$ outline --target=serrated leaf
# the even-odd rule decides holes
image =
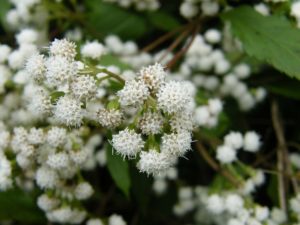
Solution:
[[[300,30],[293,27],[288,20],[283,17],[275,16],[264,16],[255,11],[253,8],[246,6],[241,6],[222,15],[222,19],[231,23],[233,32],[240,40],[243,44],[244,49],[247,54],[270,64],[280,71],[281,71],[292,77],[300,79]]]
[[[104,37],[110,34],[115,34],[123,38],[128,39],[137,39],[143,35],[148,31],[147,25],[145,19],[134,12],[130,12],[128,9],[124,9],[114,4],[109,3],[105,3],[99,0],[90,0],[86,2],[88,9],[87,18],[86,23],[92,28],[98,32]]]
[[[124,160],[123,159],[120,155],[114,154],[113,153],[112,146],[108,145],[106,149],[107,161],[107,163],[108,169],[114,181],[118,188],[120,188],[124,194],[128,197],[129,197],[129,193],[131,182],[130,183],[130,178],[128,162]]]

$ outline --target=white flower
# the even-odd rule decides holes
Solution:
[[[46,62],[46,66],[47,68],[45,76],[50,86],[57,86],[62,85],[76,75],[78,70],[77,65],[74,61],[70,61],[66,58],[61,56],[57,56],[53,57],[50,57]]]
[[[88,42],[82,46],[81,50],[81,54],[85,57],[93,59],[99,59],[102,55],[106,53],[106,51],[103,45],[97,41],[92,41],[94,42]]]
[[[122,106],[138,106],[142,105],[144,101],[148,98],[149,94],[149,91],[147,86],[143,81],[129,80],[131,81],[126,81],[124,88],[122,90],[118,91],[117,95],[119,96],[119,101]]]
[[[278,224],[281,224],[287,221],[287,217],[286,213],[282,210],[278,208],[273,208],[271,212],[271,216],[272,220]]]
[[[74,59],[76,55],[76,44],[65,39],[60,40],[56,39],[51,43],[49,50],[50,54],[54,56],[60,56],[68,59],[69,60],[74,60]]]
[[[47,140],[48,144],[55,148],[61,146],[62,146],[66,143],[67,139],[67,136],[66,129],[57,127],[51,127],[47,134]]]
[[[212,44],[215,44],[220,42],[221,40],[221,35],[220,31],[219,31],[215,29],[210,29],[206,31],[204,35],[204,36],[207,41],[208,42]]]
[[[103,126],[111,129],[112,128],[118,127],[122,122],[123,118],[123,115],[121,111],[120,110],[112,109],[100,109],[97,113],[97,118],[99,123]]]
[[[191,132],[194,128],[194,123],[195,121],[193,116],[191,112],[184,110],[186,111],[182,111],[173,115],[169,122],[171,126],[172,131],[179,132],[182,130],[186,130]]]
[[[219,146],[217,149],[217,154],[216,158],[222,163],[225,164],[231,163],[236,160],[236,151],[232,148],[228,146],[224,145],[223,146]]]
[[[290,15],[291,15],[297,18],[300,18],[300,1],[296,1],[294,2],[293,2],[291,6],[291,10]]]
[[[74,192],[76,199],[80,200],[84,200],[90,198],[91,196],[94,192],[93,188],[92,187],[88,182],[82,182],[78,184],[75,189]]]
[[[147,152],[143,150],[140,154],[140,159],[137,165],[137,166],[140,171],[140,172],[144,172],[148,174],[149,175],[157,175],[164,172],[173,164],[174,160],[170,155],[164,153],[160,153],[155,150],[151,149]]]
[[[192,143],[191,133],[183,130],[178,133],[174,133],[168,134],[163,135],[162,139],[161,150],[162,152],[168,155],[169,154],[177,156],[182,156],[186,153],[185,152],[191,149],[191,141]]]
[[[195,120],[198,125],[202,126],[207,124],[209,120],[210,116],[210,114],[209,110],[207,106],[201,106],[197,108],[196,107],[195,114]]]
[[[216,194],[212,194],[214,195],[209,196],[206,203],[206,208],[207,206],[208,211],[214,214],[221,214],[224,210],[224,199],[220,196]]]
[[[188,90],[186,90],[186,86],[179,82],[175,81],[170,81],[161,86],[158,91],[157,95],[158,107],[164,111],[165,112],[170,114],[175,113],[177,113],[185,109],[186,109],[188,103],[192,101],[192,99],[190,95]]]
[[[136,157],[137,153],[141,151],[144,146],[144,142],[140,134],[136,134],[134,130],[129,130],[127,127],[126,129],[119,132],[119,133],[112,136],[112,145],[116,152],[121,155],[125,158],[127,157],[129,158]]]
[[[48,219],[49,220],[54,222],[65,223],[69,223],[73,215],[74,215],[71,208],[67,206],[62,206],[62,207],[55,209],[54,210],[49,212],[46,214]]]
[[[139,122],[139,127],[141,130],[143,134],[157,134],[161,132],[162,131],[163,121],[163,117],[158,113],[156,113],[148,111],[149,112],[144,113],[141,118]]]
[[[234,214],[238,213],[238,211],[242,209],[244,204],[244,200],[238,195],[236,194],[230,194],[226,197],[225,202],[225,204],[226,210],[232,214]]]
[[[48,167],[41,167],[37,170],[35,178],[38,186],[43,189],[48,188],[52,189],[53,188],[58,184],[58,175],[55,171]]]
[[[153,190],[154,190],[156,194],[160,195],[164,193],[165,193],[166,189],[167,191],[167,185],[168,187],[167,181],[165,179],[157,178],[155,180],[154,178],[153,186]]]
[[[151,90],[156,90],[165,82],[166,74],[162,65],[158,63],[155,64],[147,67],[142,68],[140,72],[140,77],[149,88]]]
[[[45,63],[45,59],[43,55],[39,54],[34,54],[28,59],[26,65],[26,69],[28,73],[35,81],[39,82],[43,80],[45,75],[46,69]]]
[[[243,79],[244,79],[250,76],[251,72],[251,69],[249,65],[245,63],[241,63],[241,64],[236,65],[233,70],[233,71],[236,75],[238,78]]]
[[[214,98],[216,99],[209,99],[208,102],[208,108],[211,114],[213,115],[217,115],[222,111],[223,107],[222,103],[220,99]]]
[[[225,145],[230,147],[234,149],[238,149],[242,147],[243,145],[243,137],[241,133],[239,132],[231,132],[225,136],[224,139],[224,143]]]
[[[122,216],[116,214],[112,214],[108,219],[108,225],[124,225],[128,224],[126,222],[122,217]]]
[[[38,32],[36,30],[28,28],[24,29],[23,29],[16,35],[16,39],[19,45],[26,44],[30,44],[35,43],[38,39]]]
[[[40,129],[35,128],[31,128],[27,137],[29,143],[35,145],[41,144],[43,143],[45,139],[45,135],[43,129],[39,128]]]
[[[96,93],[97,89],[96,81],[92,76],[88,75],[80,75],[78,76],[77,76],[72,80],[71,87],[72,92],[75,97],[81,100],[83,99],[84,100],[92,98]]]
[[[268,207],[256,206],[255,209],[255,218],[260,221],[262,221],[266,220],[269,216],[269,209]]]
[[[50,115],[52,110],[52,106],[50,97],[46,91],[42,89],[37,89],[39,90],[34,91],[33,95],[30,100],[30,102],[28,106],[28,109],[34,116],[41,117]]]
[[[248,131],[244,136],[244,150],[246,151],[253,152],[257,152],[261,146],[260,137],[256,132],[252,131]]]
[[[78,165],[83,165],[86,161],[88,158],[89,154],[89,150],[85,149],[87,148],[83,148],[81,149],[76,151],[74,150],[70,151],[69,154],[70,157],[73,162]]]
[[[52,168],[57,170],[66,168],[70,166],[70,160],[69,156],[65,153],[64,152],[61,152],[53,154],[48,157],[47,164]]]
[[[11,51],[11,49],[8,45],[0,44],[0,63],[5,63],[3,62],[7,61],[9,55]]]
[[[8,147],[8,146],[10,142],[10,133],[7,131],[0,131],[0,155],[2,151],[3,150]]]
[[[52,210],[58,206],[60,202],[60,200],[56,198],[48,196],[47,194],[42,194],[42,195],[38,197],[37,202],[38,207],[44,211],[47,211]]]
[[[187,18],[191,18],[195,16],[196,14],[197,16],[198,11],[199,11],[197,6],[193,4],[190,2],[184,1],[180,6],[180,13],[183,17]]]
[[[81,102],[80,102],[76,99],[70,96],[66,95],[64,96],[59,98],[54,109],[54,118],[60,123],[65,124],[68,126],[79,126],[82,122],[83,117],[83,113],[81,107]]]
[[[104,225],[102,221],[100,219],[92,218],[94,219],[89,219],[86,223],[86,225]]]

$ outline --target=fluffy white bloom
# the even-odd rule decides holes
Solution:
[[[54,109],[54,118],[60,123],[65,124],[69,126],[78,126],[81,124],[83,117],[83,113],[81,107],[81,102],[80,102],[76,99],[70,96],[66,95],[64,96],[59,98]]]
[[[52,106],[50,97],[46,91],[42,89],[37,89],[39,90],[34,91],[33,95],[28,106],[28,110],[34,115],[38,117],[41,117],[50,115],[52,110]]]
[[[34,80],[38,82],[42,81],[44,79],[45,71],[46,73],[45,59],[43,55],[39,54],[34,54],[34,55],[30,57],[27,61],[26,65],[26,69],[28,73],[33,79]]]
[[[139,81],[133,80],[129,80],[131,81],[126,81],[124,88],[122,90],[118,91],[117,95],[119,96],[119,101],[121,105],[126,106],[138,106],[142,105],[144,101],[148,98],[149,94],[149,91],[147,86],[144,82],[140,80]]]
[[[102,55],[106,53],[106,51],[103,45],[97,41],[92,41],[94,42],[88,42],[82,46],[81,51],[81,53],[83,56],[84,57],[95,59],[99,59]]]
[[[123,118],[123,114],[120,110],[112,109],[100,109],[97,113],[97,118],[99,123],[103,126],[109,128],[114,128],[118,126],[122,123]]]
[[[217,115],[222,111],[223,107],[222,103],[220,99],[214,98],[216,99],[209,99],[208,102],[208,108],[211,114],[216,115]]]
[[[71,86],[70,84],[71,90],[72,92],[75,97],[81,100],[84,99],[89,99],[93,97],[96,93],[97,89],[96,81],[92,76],[88,75],[78,75],[80,76],[76,76],[72,81]]]
[[[214,195],[209,196],[206,203],[206,208],[207,206],[208,211],[214,214],[221,214],[224,210],[224,199],[220,196],[216,194],[212,194]]]
[[[244,200],[239,195],[235,194],[228,194],[230,195],[226,196],[225,202],[225,206],[226,210],[232,214],[236,214],[239,210],[243,208],[244,202]]]
[[[153,185],[153,189],[155,192],[155,193],[159,195],[165,193],[166,189],[167,191],[167,185],[168,187],[167,181],[165,179],[157,178],[159,179],[154,179]]]
[[[256,206],[255,209],[255,218],[260,221],[262,221],[266,220],[269,216],[269,209],[268,207]]]
[[[48,219],[51,221],[55,222],[64,223],[69,223],[73,215],[72,209],[71,208],[67,206],[63,206],[63,207],[58,208],[51,211],[46,214]]]
[[[58,184],[58,175],[55,171],[48,167],[41,167],[37,170],[35,178],[38,186],[43,189],[48,188],[52,189],[53,188]]]
[[[71,159],[75,164],[80,165],[84,164],[88,158],[89,154],[89,151],[85,148],[75,151],[73,151],[69,152],[69,155]]]
[[[188,90],[186,90],[186,86],[181,83],[177,81],[170,81],[161,86],[157,94],[158,107],[164,111],[165,112],[170,114],[179,112],[185,109],[188,103],[192,101],[192,99],[190,95]]]
[[[236,75],[238,78],[242,79],[246,78],[250,76],[251,70],[249,65],[244,63],[243,63],[236,65],[233,70],[233,71]]]
[[[76,75],[78,70],[77,65],[74,61],[70,61],[66,58],[61,56],[56,56],[54,57],[50,57],[46,62],[46,66],[47,70],[45,75],[48,83],[52,86],[57,86],[62,85]]]
[[[139,127],[141,130],[143,134],[157,134],[161,132],[163,124],[163,117],[158,113],[150,112],[150,111],[143,114],[139,122]]]
[[[155,150],[151,149],[147,152],[143,150],[140,154],[140,159],[137,165],[137,166],[140,171],[140,172],[144,172],[148,174],[149,175],[157,175],[164,172],[173,164],[174,160],[170,155],[164,153],[160,153]]]
[[[207,124],[210,117],[210,113],[208,107],[204,106],[199,106],[201,107],[197,107],[195,111],[195,120],[198,125],[202,126]]]
[[[82,182],[78,184],[75,189],[74,192],[76,199],[80,200],[84,200],[89,198],[94,192],[94,191],[91,185],[87,182]]]
[[[68,59],[69,60],[73,60],[75,57],[77,52],[75,43],[69,41],[65,39],[59,40],[60,39],[55,39],[51,44],[49,50],[50,54],[54,56],[60,56]]]
[[[239,132],[231,132],[225,136],[224,139],[224,143],[225,145],[230,147],[234,149],[238,149],[242,147],[243,145],[243,137],[241,133]]]
[[[290,153],[289,158],[291,162],[292,165],[298,169],[300,169],[300,154],[296,153]]]
[[[172,131],[179,132],[182,130],[192,131],[194,128],[194,124],[195,120],[192,114],[193,113],[191,113],[187,111],[181,111],[181,112],[174,114],[170,120],[170,122],[169,122],[171,126]]]
[[[26,58],[24,54],[21,50],[16,50],[12,52],[11,53],[8,58],[8,62],[9,66],[13,69],[20,69],[24,66]]]
[[[190,2],[184,1],[180,6],[180,14],[186,18],[191,18],[195,16],[196,14],[197,16],[198,11],[199,11],[197,6],[193,4]]]
[[[47,162],[47,163],[51,168],[59,170],[60,169],[66,168],[70,166],[70,159],[68,155],[64,152],[60,152],[49,156]]]
[[[255,5],[254,8],[256,11],[265,16],[271,15],[270,14],[270,8],[268,7],[269,6],[263,3],[259,3]]]
[[[191,141],[192,143],[191,133],[183,130],[178,133],[165,134],[162,138],[161,151],[167,155],[169,154],[177,156],[182,156],[186,153],[185,152],[191,149]]]
[[[116,214],[112,214],[108,219],[108,225],[125,225],[127,224],[125,220],[124,220],[122,216]]]
[[[293,2],[291,6],[291,10],[290,14],[295,17],[298,18],[300,18],[300,1],[296,1],[294,2]]]
[[[43,129],[39,128],[40,129],[35,128],[31,128],[27,137],[29,143],[35,145],[41,144],[43,143],[45,139],[45,135]]]
[[[224,145],[223,146],[219,146],[217,149],[217,154],[216,158],[222,163],[224,164],[231,163],[236,160],[236,151],[232,148],[228,146]]]
[[[215,44],[220,42],[221,40],[221,35],[220,31],[219,31],[215,29],[210,29],[206,31],[204,35],[204,36],[207,41],[208,42],[212,44]]]
[[[31,44],[37,41],[38,37],[39,36],[37,31],[33,29],[27,28],[26,29],[22,29],[16,36],[16,39],[19,45],[26,44]]]
[[[66,143],[67,139],[67,136],[66,129],[57,127],[51,127],[47,134],[47,143],[53,147],[57,147],[62,146]]]
[[[286,213],[282,210],[278,208],[273,208],[271,212],[271,216],[272,220],[278,224],[281,224],[287,221],[287,217]]]
[[[265,183],[265,179],[266,180],[264,172],[261,170],[257,170],[254,176],[251,178],[253,182],[256,186],[259,186]]]
[[[244,146],[243,146],[245,151],[253,152],[257,152],[261,146],[260,137],[256,132],[252,131],[248,131],[244,136]]]
[[[96,155],[97,163],[98,161],[99,166],[103,167],[106,166],[107,160],[106,152],[105,149],[101,149],[103,150],[98,151]]]
[[[96,219],[92,218],[94,219],[89,219],[86,223],[86,225],[104,225],[102,221],[100,219]]]
[[[162,65],[158,63],[156,63],[156,64],[145,67],[140,70],[140,77],[149,88],[151,90],[156,90],[165,82],[166,74]]]
[[[0,155],[2,151],[3,150],[8,147],[8,146],[10,142],[10,133],[7,131],[0,131]]]
[[[219,9],[219,5],[218,2],[214,1],[203,1],[201,5],[201,8],[204,15],[212,16],[218,13]]]
[[[0,44],[0,63],[5,63],[3,62],[7,61],[9,55],[11,51],[11,49],[8,45]]]
[[[133,130],[126,128],[126,129],[119,132],[119,133],[112,136],[112,145],[116,152],[121,155],[125,158],[126,157],[130,158],[134,157],[141,151],[144,146],[144,142],[140,134],[138,134]]]
[[[46,211],[52,210],[58,206],[60,202],[60,200],[56,198],[48,196],[47,194],[42,194],[42,195],[38,197],[37,202],[38,207],[43,210]]]

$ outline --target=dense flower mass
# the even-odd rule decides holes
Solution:
[[[144,225],[167,224],[194,225],[198,224],[217,225],[300,225],[299,171],[300,167],[298,119],[299,80],[300,0],[221,1],[215,0],[184,0],[174,1],[152,0],[92,0],[88,1],[68,0],[0,0],[0,216],[0,224],[21,224]],[[32,206],[34,201],[40,210]]]

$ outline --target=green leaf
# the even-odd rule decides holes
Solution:
[[[65,93],[61,91],[57,91],[50,94],[51,103],[55,103],[59,98],[65,95]]]
[[[28,193],[24,193],[23,191],[15,189],[16,190],[11,190],[4,192],[0,192],[0,221],[7,220],[14,220],[22,222],[22,224],[45,224],[46,222],[43,213],[36,207],[35,197]]]
[[[150,12],[147,14],[149,21],[157,28],[166,31],[170,31],[177,28],[181,25],[179,21],[176,18],[169,14],[165,12],[161,11],[153,11],[155,12]]]
[[[130,178],[128,162],[124,160],[123,159],[120,155],[115,154],[115,152],[113,155],[113,150],[111,146],[109,144],[106,149],[107,161],[107,163],[108,169],[112,177],[116,184],[122,191],[127,197],[129,197],[129,193],[131,182],[130,183]]]
[[[86,23],[90,26],[88,27],[92,28],[97,32],[101,33],[103,37],[104,37],[110,34],[115,34],[125,39],[137,39],[143,35],[148,31],[147,25],[145,19],[134,12],[130,12],[128,9],[124,9],[114,4],[106,3],[99,0],[90,0],[86,2],[88,10]]]
[[[300,100],[300,83],[291,81],[289,81],[287,82],[277,83],[269,85],[265,85],[265,88],[270,92],[279,95],[297,100]]]
[[[270,64],[281,71],[292,77],[300,79],[300,30],[293,27],[288,20],[283,17],[275,16],[263,16],[250,7],[246,6],[241,6],[222,15],[222,19],[231,23],[233,32],[240,40],[243,44],[243,46],[247,54]]]
[[[5,22],[5,17],[7,12],[10,8],[11,6],[8,0],[1,0],[0,5],[0,20],[2,24]]]

